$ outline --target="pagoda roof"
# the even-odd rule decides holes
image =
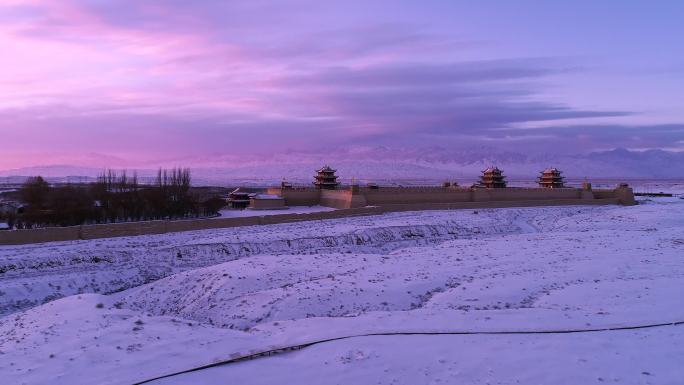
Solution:
[[[550,167],[552,168],[548,168],[541,172],[542,173],[560,173],[562,172],[558,169],[554,167]]]
[[[503,171],[497,167],[495,166],[491,166],[481,172],[484,173],[502,173]]]
[[[337,170],[331,168],[330,166],[326,165],[321,168],[321,169],[315,171],[319,173],[324,172],[336,172]]]

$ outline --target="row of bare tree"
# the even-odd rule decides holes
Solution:
[[[170,170],[160,169],[153,184],[140,184],[136,174],[129,175],[124,171],[119,173],[109,170],[102,173],[95,182],[84,185],[50,186],[41,176],[29,178],[20,189],[21,199],[25,205],[20,213],[6,216],[5,220],[12,226],[19,228],[30,228],[50,226],[64,226],[95,223],[107,223],[162,219],[177,219],[215,215],[225,202],[217,196],[202,200],[191,189],[191,177],[189,169],[175,168]]]

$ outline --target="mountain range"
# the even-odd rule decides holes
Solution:
[[[190,165],[195,183],[200,184],[249,184],[272,183],[284,179],[297,183],[308,183],[317,168],[326,163],[337,169],[342,181],[348,182],[353,178],[363,181],[399,181],[474,180],[484,168],[493,165],[500,167],[511,178],[532,180],[543,168],[558,167],[568,178],[637,179],[673,179],[684,178],[684,152],[673,152],[661,150],[633,151],[620,148],[614,150],[571,155],[558,155],[549,153],[533,154],[496,150],[484,147],[462,150],[454,150],[438,147],[414,149],[379,147],[357,147],[322,154],[313,152],[288,152],[259,157],[251,156],[223,155],[180,159],[166,164]],[[85,181],[92,179],[102,172],[102,168],[65,165],[48,165],[0,171],[0,176],[6,182],[17,181],[27,176],[40,175],[54,180]],[[135,169],[139,176],[144,179],[154,177],[157,168],[143,166]]]

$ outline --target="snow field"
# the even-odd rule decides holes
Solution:
[[[255,352],[330,338],[392,332],[467,332],[563,330],[628,326],[684,320],[684,200],[656,199],[636,207],[572,207],[405,213],[250,228],[244,232],[228,229],[143,237],[0,248],[0,266],[5,269],[0,286],[4,317],[0,319],[0,375],[11,384],[126,384]],[[435,384],[439,383],[674,384],[683,383],[684,326],[671,326],[659,328],[574,334],[407,336],[356,337],[312,346],[293,352],[223,366],[160,380],[154,384],[290,383],[311,384]],[[110,294],[82,294],[78,291]]]

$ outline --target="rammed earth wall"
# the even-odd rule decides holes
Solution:
[[[518,207],[576,205],[635,204],[632,189],[623,187],[613,190],[597,190],[589,191],[577,189],[489,189],[436,188],[391,188],[348,190],[289,189],[281,191],[288,205],[325,205],[339,209],[334,211],[299,214],[291,214],[286,211],[278,215],[259,216],[235,218],[203,219],[168,221],[157,221],[75,226],[71,227],[8,231],[0,231],[0,245],[8,245],[145,235],[233,227],[274,224],[303,221],[332,219],[344,217],[366,215],[376,215],[389,212],[406,211]],[[270,189],[268,193],[281,193],[280,189]]]

